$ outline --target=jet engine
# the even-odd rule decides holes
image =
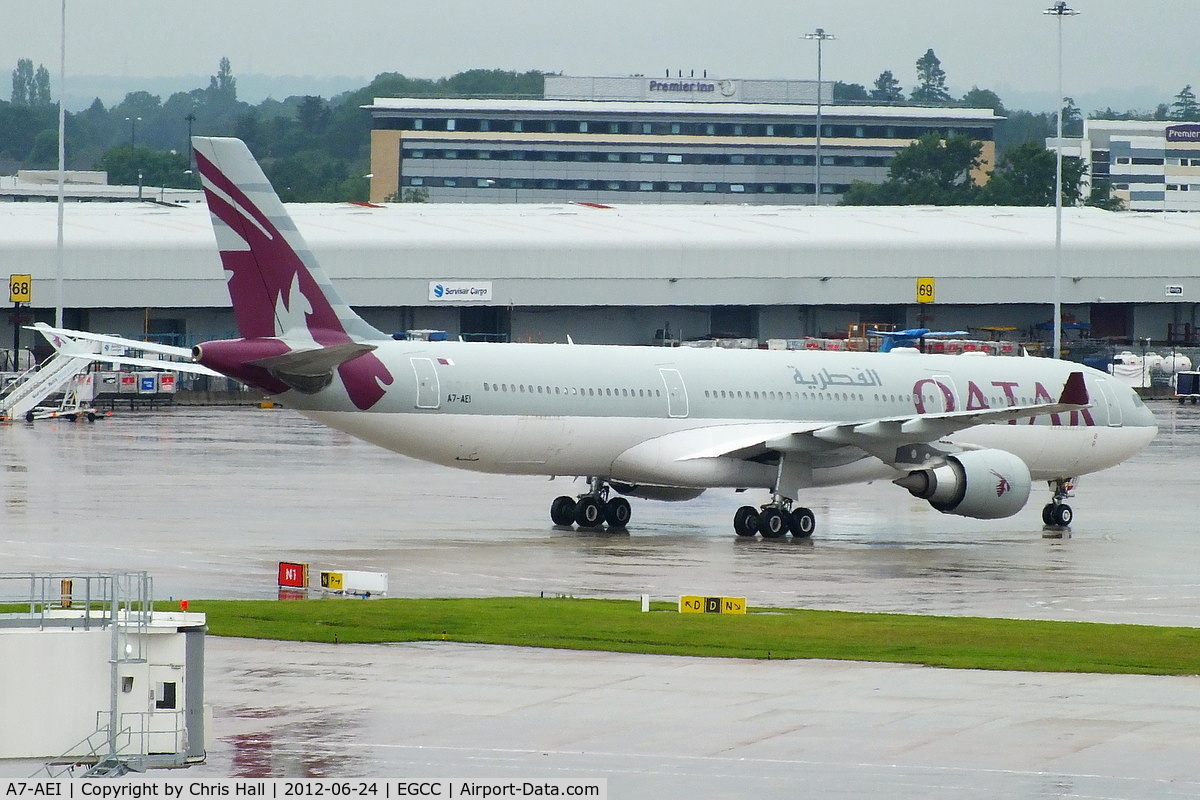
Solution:
[[[1011,516],[1024,507],[1030,493],[1031,481],[1028,466],[1017,456],[1002,450],[988,449],[946,455],[945,463],[932,468],[916,470],[892,482],[908,490],[912,495],[929,501],[930,505],[941,512],[981,519],[997,519]]]
[[[639,484],[627,484],[615,482],[610,482],[611,486],[621,495],[644,499],[672,502],[677,502],[691,500],[701,495],[706,490],[702,488],[682,487]]]

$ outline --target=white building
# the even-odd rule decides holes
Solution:
[[[153,612],[146,574],[51,576],[0,573],[0,597],[8,607],[22,610],[0,614],[0,702],[7,723],[0,727],[0,758],[62,760],[66,763],[97,763],[112,755],[135,768],[181,766],[205,760],[204,657],[205,614],[183,612]]]
[[[1200,211],[1200,124],[1165,121],[1130,121],[1084,120],[1083,152],[1089,155],[1092,180],[1108,180],[1115,196],[1120,197],[1130,211]]]
[[[982,183],[995,161],[994,127],[1000,120],[991,109],[831,103],[831,84],[824,85],[819,108],[815,81],[721,79],[680,75],[662,78],[546,76],[543,99],[493,99],[377,98],[371,106],[371,201],[381,202],[400,193],[421,192],[434,202],[517,202],[835,204],[854,181],[883,182],[894,154],[927,133],[968,135],[982,144],[981,165],[974,178]]]
[[[1014,326],[1022,336],[1051,318],[1055,275],[1054,208],[902,208],[653,204],[641,205],[404,203],[372,207],[352,204],[299,204],[288,207],[299,229],[346,301],[383,332],[428,329],[515,340],[650,344],[659,330],[688,338],[723,332],[762,340],[836,334],[859,322],[949,330],[979,326]],[[237,335],[207,208],[82,203],[67,208],[63,284],[67,326],[137,338],[147,333],[182,344]],[[1150,215],[1072,207],[1064,210],[1061,293],[1066,314],[1096,337],[1196,344],[1200,297],[1200,215]],[[57,264],[55,207],[51,204],[0,205],[0,250],[5,262],[33,274],[33,315],[53,322]],[[430,288],[452,281],[485,287],[488,294],[437,294]],[[917,278],[935,279],[934,303],[917,303]]]

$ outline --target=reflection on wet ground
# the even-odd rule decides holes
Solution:
[[[762,494],[714,491],[686,504],[636,502],[629,532],[582,533],[552,526],[547,511],[551,497],[583,488],[570,480],[482,475],[424,464],[372,447],[283,410],[178,408],[154,413],[124,413],[94,424],[51,422],[5,426],[0,561],[8,571],[148,569],[159,598],[274,597],[278,561],[306,561],[314,567],[387,571],[393,596],[537,594],[671,597],[692,592],[747,596],[751,604],[1074,619],[1191,625],[1200,624],[1200,538],[1192,532],[1200,439],[1200,408],[1158,403],[1162,432],[1149,449],[1123,466],[1079,480],[1074,528],[1065,536],[1044,532],[1038,515],[1047,495],[1034,494],[1027,508],[1008,520],[978,521],[940,514],[888,483],[815,490],[803,499],[817,513],[818,533],[812,542],[744,540],[731,534],[732,511]]]

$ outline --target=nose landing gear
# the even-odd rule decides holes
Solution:
[[[1066,528],[1070,526],[1073,518],[1073,513],[1071,507],[1062,501],[1073,496],[1074,483],[1072,478],[1054,479],[1049,482],[1053,495],[1052,500],[1042,509],[1042,521],[1048,527]]]

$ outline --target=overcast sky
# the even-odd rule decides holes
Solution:
[[[824,45],[824,77],[870,86],[882,70],[891,69],[907,91],[915,83],[915,60],[931,47],[941,60],[952,93],[959,96],[974,85],[995,90],[1013,108],[1034,108],[1038,97],[1052,104],[1056,85],[1056,20],[1042,13],[1051,0],[742,0],[429,0],[420,3],[404,0],[204,0],[185,2],[157,0],[67,0],[67,94],[71,96],[71,80],[100,75],[129,77],[128,90],[143,89],[137,78],[212,75],[222,55],[230,57],[235,75],[347,76],[353,89],[380,72],[393,71],[416,77],[439,77],[472,68],[535,69],[578,75],[662,75],[666,69],[736,78],[816,78],[816,46],[801,36],[820,26],[838,38]],[[1187,83],[1200,88],[1200,2],[1194,0],[1070,0],[1081,15],[1064,20],[1064,94],[1081,99],[1085,112],[1099,102],[1119,108],[1133,107],[1129,97],[1145,97],[1142,107],[1169,101]],[[60,1],[54,0],[0,0],[0,67],[10,70],[21,56],[46,65],[58,81]]]

